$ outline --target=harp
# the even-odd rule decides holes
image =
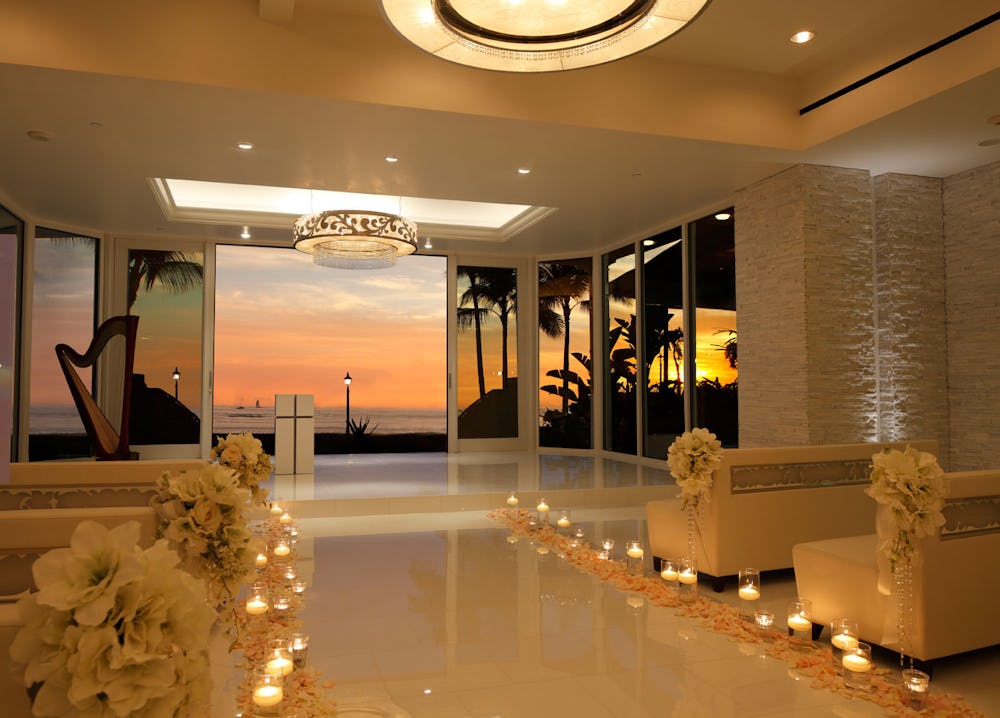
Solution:
[[[129,425],[132,389],[132,380],[138,320],[138,316],[115,316],[101,324],[87,350],[81,355],[66,344],[57,344],[55,352],[92,447],[93,453],[97,460],[123,460],[136,459],[137,455],[129,451]],[[76,369],[93,366],[110,341],[118,335],[124,336],[125,344],[120,425],[116,431],[87,388]]]

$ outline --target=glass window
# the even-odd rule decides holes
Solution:
[[[693,252],[692,280],[694,301],[696,389],[693,424],[707,428],[716,434],[724,446],[735,447],[738,442],[738,406],[734,215],[733,207],[697,220],[689,225],[689,239]]]
[[[91,449],[85,430],[55,355],[55,345],[64,343],[83,354],[93,339],[96,326],[96,295],[98,239],[37,227],[34,244],[29,425],[29,460],[42,460],[89,456]],[[80,370],[80,376],[93,395],[93,370]]]
[[[636,384],[637,363],[635,249],[630,245],[603,256],[605,315],[608,321],[608,330],[604,338],[604,345],[607,368],[605,373],[604,432],[604,449],[634,455],[637,449]]]
[[[643,405],[644,413],[643,456],[664,458],[669,444],[685,430],[684,386],[685,341],[683,313],[683,270],[682,231],[679,227],[642,241],[643,272],[642,321],[644,337],[644,366],[646,374]]]
[[[539,336],[539,408],[540,412],[539,445],[545,447],[592,448],[591,390],[592,370],[591,352],[592,342],[590,314],[592,278],[592,260],[587,258],[538,263]]]
[[[23,239],[23,222],[0,206],[0,481],[9,481],[9,463],[16,456],[17,426],[16,386],[17,382],[16,359],[19,340],[18,321],[20,302],[20,278],[21,246]]]
[[[458,266],[457,271],[457,308],[458,438],[515,438],[518,434],[516,313],[517,303],[517,271],[513,268],[502,267]]]
[[[194,444],[200,441],[203,293],[203,253],[174,250],[130,249],[128,253],[128,313],[139,316],[138,335],[135,355],[130,430],[130,444],[135,445],[168,444]]]

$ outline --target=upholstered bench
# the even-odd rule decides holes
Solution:
[[[909,654],[923,662],[1000,643],[1000,573],[996,570],[1000,549],[1000,470],[945,473],[950,492],[943,511],[946,523],[938,536],[918,540],[919,555],[912,572],[912,631]],[[849,618],[857,622],[862,640],[898,651],[897,608],[894,581],[887,562],[879,557],[876,533],[858,536],[797,544],[792,551],[798,594],[812,601],[814,623],[825,624],[836,618]],[[875,529],[874,519],[867,530]]]
[[[696,559],[699,572],[712,578],[713,588],[721,592],[724,577],[738,573],[740,568],[753,567],[763,571],[792,568],[792,546],[798,543],[870,532],[875,517],[875,504],[866,494],[872,455],[888,447],[904,448],[904,443],[861,443],[857,444],[724,450],[722,460],[714,475],[709,498],[699,510]],[[687,555],[687,517],[679,498],[647,502],[646,513],[650,548],[656,560]],[[936,441],[914,441],[907,444],[924,451],[937,453]]]

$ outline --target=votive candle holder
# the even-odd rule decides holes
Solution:
[[[831,657],[834,666],[842,666],[844,651],[855,647],[860,642],[857,622],[844,618],[831,620],[830,627]]]
[[[678,597],[680,601],[685,603],[694,602],[697,598],[698,578],[696,562],[692,559],[683,557],[680,561],[680,569],[678,573]]]
[[[252,699],[255,715],[279,715],[281,704],[284,698],[283,676],[269,673],[263,668],[254,672],[253,677]]]
[[[775,616],[773,612],[767,609],[759,609],[754,612],[754,627],[759,636],[765,636],[770,635],[774,628]]]
[[[799,598],[788,606],[787,620],[788,635],[792,643],[800,646],[812,644],[811,600]]]
[[[760,571],[755,568],[744,568],[739,570],[738,575],[738,587],[737,591],[740,602],[740,615],[742,619],[750,621],[753,616],[753,607],[760,598],[761,594],[761,584]]]
[[[867,643],[859,642],[857,646],[844,650],[842,661],[844,682],[847,687],[858,690],[865,691],[871,690],[872,686],[871,679],[871,671],[873,666],[871,646]]]
[[[926,672],[911,668],[902,670],[903,685],[906,701],[910,708],[917,711],[922,711],[926,706],[927,694],[929,693],[930,675]]]
[[[628,573],[635,575],[640,575],[643,573],[644,555],[644,550],[640,541],[636,540],[631,540],[626,545],[626,566]]]
[[[291,635],[290,644],[290,651],[295,669],[300,669],[305,667],[307,659],[309,640],[308,635],[301,633],[295,633]]]

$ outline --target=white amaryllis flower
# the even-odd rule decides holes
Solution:
[[[933,454],[908,447],[903,451],[890,449],[874,455],[872,459],[871,483],[865,492],[888,509],[888,524],[885,539],[878,548],[887,556],[893,572],[898,563],[908,561],[914,552],[914,538],[935,535],[944,523],[943,508],[947,493],[942,470]]]
[[[696,506],[711,487],[713,473],[722,459],[721,445],[715,434],[703,428],[695,428],[677,437],[668,449],[667,460],[670,471],[681,490],[683,508],[692,505]]]

